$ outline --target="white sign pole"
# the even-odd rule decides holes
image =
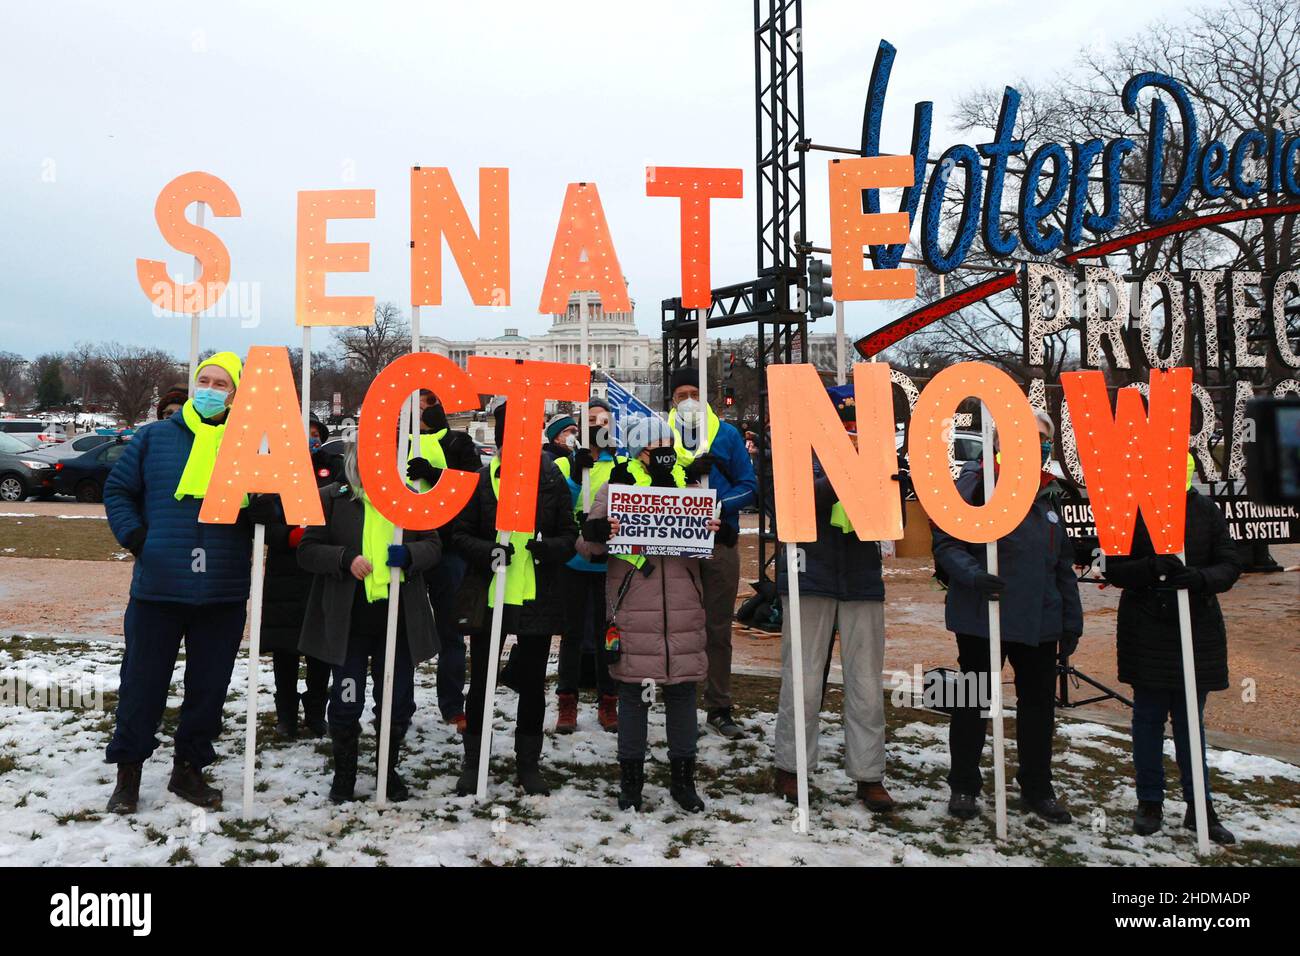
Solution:
[[[589,339],[588,291],[579,291],[580,326],[580,363],[590,370]],[[589,403],[585,397],[580,407],[580,427],[581,447],[589,450],[590,442],[588,417]],[[584,469],[581,478],[580,504],[582,512],[586,513],[590,507],[590,469]]]
[[[188,388],[191,394],[195,386],[195,379],[197,371],[199,351],[200,329],[199,312],[191,313],[191,323]],[[204,224],[206,204],[200,201],[197,205],[195,223],[201,228]],[[198,283],[201,273],[201,262],[196,254],[193,264],[193,281]]]
[[[988,602],[989,622],[989,651],[990,715],[992,719],[995,796],[996,833],[999,840],[1007,839],[1006,787],[1005,778],[1005,746],[1001,675],[1002,671],[1000,613],[1000,602],[994,594]],[[984,499],[986,503],[992,498],[995,485],[995,457],[993,447],[993,421],[987,406],[981,403],[984,480]],[[997,544],[996,540],[986,544],[986,561],[988,574],[999,574]]]
[[[493,582],[494,594],[494,604],[492,611],[489,652],[487,664],[485,693],[483,709],[476,795],[476,801],[481,802],[487,798],[487,783],[491,746],[492,727],[498,667],[500,658],[507,568],[509,563],[494,570]],[[505,545],[510,542],[510,532],[500,531],[497,537],[498,543]]]
[[[790,642],[797,779],[798,818],[795,824],[795,832],[809,833],[808,767],[807,758],[802,636],[799,589],[799,572],[800,550],[795,542],[786,542],[786,558],[789,606],[787,610],[790,629]]]
[[[253,556],[251,575],[247,699],[242,816],[246,820],[252,818],[254,806],[254,783],[256,756],[256,742],[261,619],[263,599],[265,526],[259,522],[254,525]]]
[[[844,302],[837,300],[835,304],[836,324],[836,354],[837,384],[841,386],[846,385],[846,354]]]
[[[392,707],[398,618],[402,569],[390,568],[380,725],[377,761],[376,805],[381,808],[387,804],[387,776],[390,762],[389,757],[392,734]],[[418,436],[419,416],[419,392],[415,391],[408,398],[409,417],[407,426],[399,429],[398,455],[397,464],[399,474],[404,479],[412,436]],[[420,306],[412,306],[412,352],[420,350]],[[403,528],[399,525],[394,528],[392,544],[399,546],[403,543]]]
[[[694,424],[695,436],[694,457],[708,453],[708,357],[707,340],[708,336],[707,319],[708,309],[697,309],[697,363],[700,400],[699,416]],[[700,488],[708,488],[710,476],[706,474],[700,477]],[[717,514],[720,518],[720,504]]]
[[[1198,852],[1203,855],[1210,853],[1208,825],[1206,785],[1202,760],[1202,738],[1194,662],[1189,595],[1187,589],[1177,589],[1177,598],[1180,632],[1182,667],[1188,727],[1188,742],[1192,771]],[[1177,557],[1185,563],[1185,552],[1179,552]]]

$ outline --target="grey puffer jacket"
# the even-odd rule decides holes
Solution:
[[[632,578],[617,612],[622,654],[609,672],[617,681],[638,683],[648,679],[664,685],[704,681],[707,671],[705,616],[699,558],[648,556],[640,570],[621,557],[609,556],[606,577],[606,620],[612,617],[620,590],[630,574]],[[605,543],[589,542],[580,537],[577,542],[577,551],[589,560],[607,557]],[[599,493],[588,516],[594,519],[608,516],[608,490]]]

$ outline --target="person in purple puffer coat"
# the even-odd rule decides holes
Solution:
[[[608,517],[608,493],[597,497],[576,547],[589,560],[609,559],[606,586],[607,618],[615,620],[620,634],[620,657],[610,667],[610,675],[619,682],[618,749],[620,768],[619,809],[641,809],[649,706],[663,687],[671,778],[671,796],[685,811],[700,812],[705,806],[694,786],[698,721],[695,686],[708,675],[707,638],[700,559],[674,556],[607,555],[606,541],[619,532],[618,521]],[[613,469],[608,483],[681,488],[686,484],[685,472],[677,463],[671,428],[657,416],[642,418],[629,428],[627,442],[630,458]],[[716,518],[709,526],[715,533],[720,525]]]

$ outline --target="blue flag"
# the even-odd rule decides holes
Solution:
[[[612,378],[607,377],[606,399],[610,406],[615,438],[621,455],[627,453],[625,438],[627,423],[644,416],[655,416],[656,412]]]

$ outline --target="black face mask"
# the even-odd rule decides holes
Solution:
[[[653,477],[670,477],[677,460],[677,454],[675,449],[670,447],[652,449],[649,454],[650,458],[648,469]]]
[[[444,410],[439,403],[425,408],[421,414],[421,422],[424,428],[431,432],[437,432],[448,428],[449,424]]]

